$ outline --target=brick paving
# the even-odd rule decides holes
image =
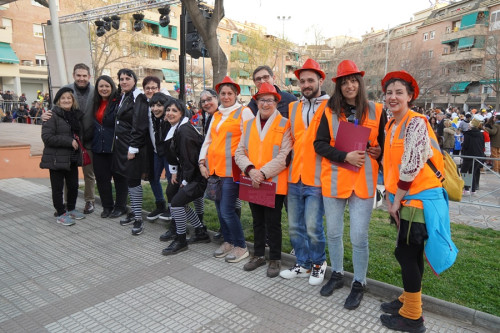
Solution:
[[[287,280],[279,278],[270,279],[265,276],[265,266],[253,272],[244,272],[242,268],[245,262],[230,264],[211,256],[217,247],[215,243],[191,245],[185,253],[167,257],[160,254],[166,244],[157,240],[166,227],[159,223],[146,223],[145,233],[137,237],[131,236],[129,227],[121,227],[116,219],[100,219],[100,205],[94,213],[69,228],[55,223],[50,190],[46,180],[6,179],[0,181],[0,332],[390,332],[379,323],[381,298],[367,292],[360,308],[352,312],[343,308],[343,303],[349,292],[346,286],[327,298],[319,296],[319,286],[308,286],[307,279]],[[484,328],[424,310],[427,332],[489,332]],[[76,207],[83,209],[83,201],[80,197]]]

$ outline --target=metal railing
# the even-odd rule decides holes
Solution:
[[[500,208],[500,174],[494,171],[491,165],[489,162],[500,161],[500,158],[484,157],[461,155],[452,155],[460,171],[461,169],[461,165],[465,159],[472,159],[472,173],[461,173],[465,186],[472,187],[472,182],[476,180],[476,191],[479,187],[479,180],[474,178],[473,173],[476,168],[484,170],[482,171],[477,171],[480,177],[488,177],[488,181],[483,183],[480,187],[482,191],[474,193],[470,192],[466,195],[463,195],[461,203],[470,204],[488,207]],[[458,158],[461,160],[458,164],[456,160]]]

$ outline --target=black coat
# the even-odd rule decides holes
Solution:
[[[484,150],[485,146],[484,135],[478,128],[472,127],[471,126],[470,130],[463,133],[464,139],[462,146],[462,152],[461,150],[462,155],[473,156],[479,156],[484,157]]]
[[[94,124],[92,146],[92,151],[95,153],[112,153],[113,144],[115,127],[116,105],[113,104],[116,103],[116,99],[112,99],[108,104],[104,112],[102,123],[103,124],[99,123],[95,117],[95,109],[94,112],[94,118],[93,120]]]
[[[147,139],[149,135],[149,126],[147,98],[141,93],[134,99],[133,90],[125,95],[122,104],[119,105],[120,99],[113,104],[116,111],[115,132],[115,136],[113,146],[113,153],[112,170],[117,173],[130,179],[140,179],[144,174],[148,172],[148,165]],[[133,160],[127,159],[129,146],[140,149]]]
[[[55,105],[52,110],[53,115],[50,119],[43,123],[42,127],[41,138],[45,145],[41,159],[40,168],[44,168],[54,170],[70,170],[71,160],[72,155],[77,157],[77,165],[82,165],[82,156],[80,148],[75,152],[72,145],[74,138],[73,133],[69,124],[64,117],[64,112],[75,112],[77,118],[81,122],[83,115],[79,110],[65,111]],[[78,133],[81,138],[81,131]]]

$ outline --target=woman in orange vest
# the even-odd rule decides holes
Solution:
[[[271,278],[278,276],[280,271],[281,247],[282,243],[281,212],[287,190],[287,165],[286,161],[293,145],[290,133],[290,125],[287,118],[283,117],[276,108],[281,98],[274,86],[264,81],[257,93],[253,96],[258,107],[256,117],[245,122],[243,126],[243,132],[235,156],[236,163],[245,174],[252,179],[252,186],[258,189],[262,181],[276,182],[275,206],[272,208],[253,203],[249,203],[252,212],[254,235],[254,256],[242,267],[246,271],[251,271],[266,264],[265,256],[266,236],[267,231],[269,250],[269,264],[266,275]]]
[[[388,314],[383,314],[380,318],[383,325],[391,329],[412,332],[426,332],[422,316],[421,285],[424,268],[423,254],[425,244],[425,255],[433,271],[438,274],[452,265],[458,252],[451,239],[449,219],[448,196],[441,184],[441,174],[444,168],[443,159],[436,136],[425,116],[409,109],[409,104],[418,97],[419,89],[416,80],[406,71],[389,72],[382,80],[382,87],[385,94],[385,104],[394,117],[387,123],[383,162],[384,178],[388,211],[398,227],[398,233],[395,256],[400,265],[404,289],[403,294],[393,301],[381,304],[381,309]]]
[[[221,183],[220,200],[215,201],[216,208],[221,226],[224,242],[214,253],[214,257],[221,258],[225,257],[226,262],[235,263],[249,256],[240,219],[235,210],[235,206],[239,190],[239,185],[233,179],[234,154],[240,140],[242,122],[255,117],[250,109],[236,102],[240,91],[240,86],[233,81],[230,77],[226,76],[215,88],[219,96],[221,104],[218,110],[214,114],[200,152],[199,162],[200,172],[205,178],[218,177]]]
[[[323,156],[321,176],[322,191],[326,220],[328,245],[332,268],[332,274],[328,283],[323,286],[320,292],[321,296],[330,296],[334,290],[343,286],[343,261],[344,257],[343,240],[344,217],[345,205],[349,202],[350,230],[350,237],[352,245],[352,258],[354,269],[354,276],[350,293],[344,303],[344,307],[351,310],[359,306],[363,296],[368,266],[369,251],[368,244],[368,231],[376,188],[379,165],[377,160],[381,155],[381,148],[379,143],[384,141],[384,128],[386,118],[381,104],[377,104],[368,101],[363,78],[365,72],[359,70],[355,63],[349,60],[344,60],[338,65],[337,76],[332,80],[336,83],[334,92],[321,119],[314,144],[317,154]],[[343,122],[351,122],[369,129],[368,142],[360,149],[349,152],[336,148],[336,138],[338,129]],[[355,171],[332,163],[344,163],[356,167]]]

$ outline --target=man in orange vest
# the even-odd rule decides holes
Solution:
[[[330,97],[320,89],[326,76],[317,62],[312,59],[308,59],[301,68],[295,71],[295,75],[299,80],[302,96],[299,102],[290,103],[289,110],[289,119],[294,146],[292,152],[292,160],[289,167],[288,188],[288,213],[290,238],[297,260],[295,265],[289,269],[280,272],[281,277],[287,279],[298,277],[308,277],[310,285],[318,285],[323,282],[326,269],[325,237],[323,225],[324,209],[321,188],[321,157],[315,153],[313,145],[321,116]]]

